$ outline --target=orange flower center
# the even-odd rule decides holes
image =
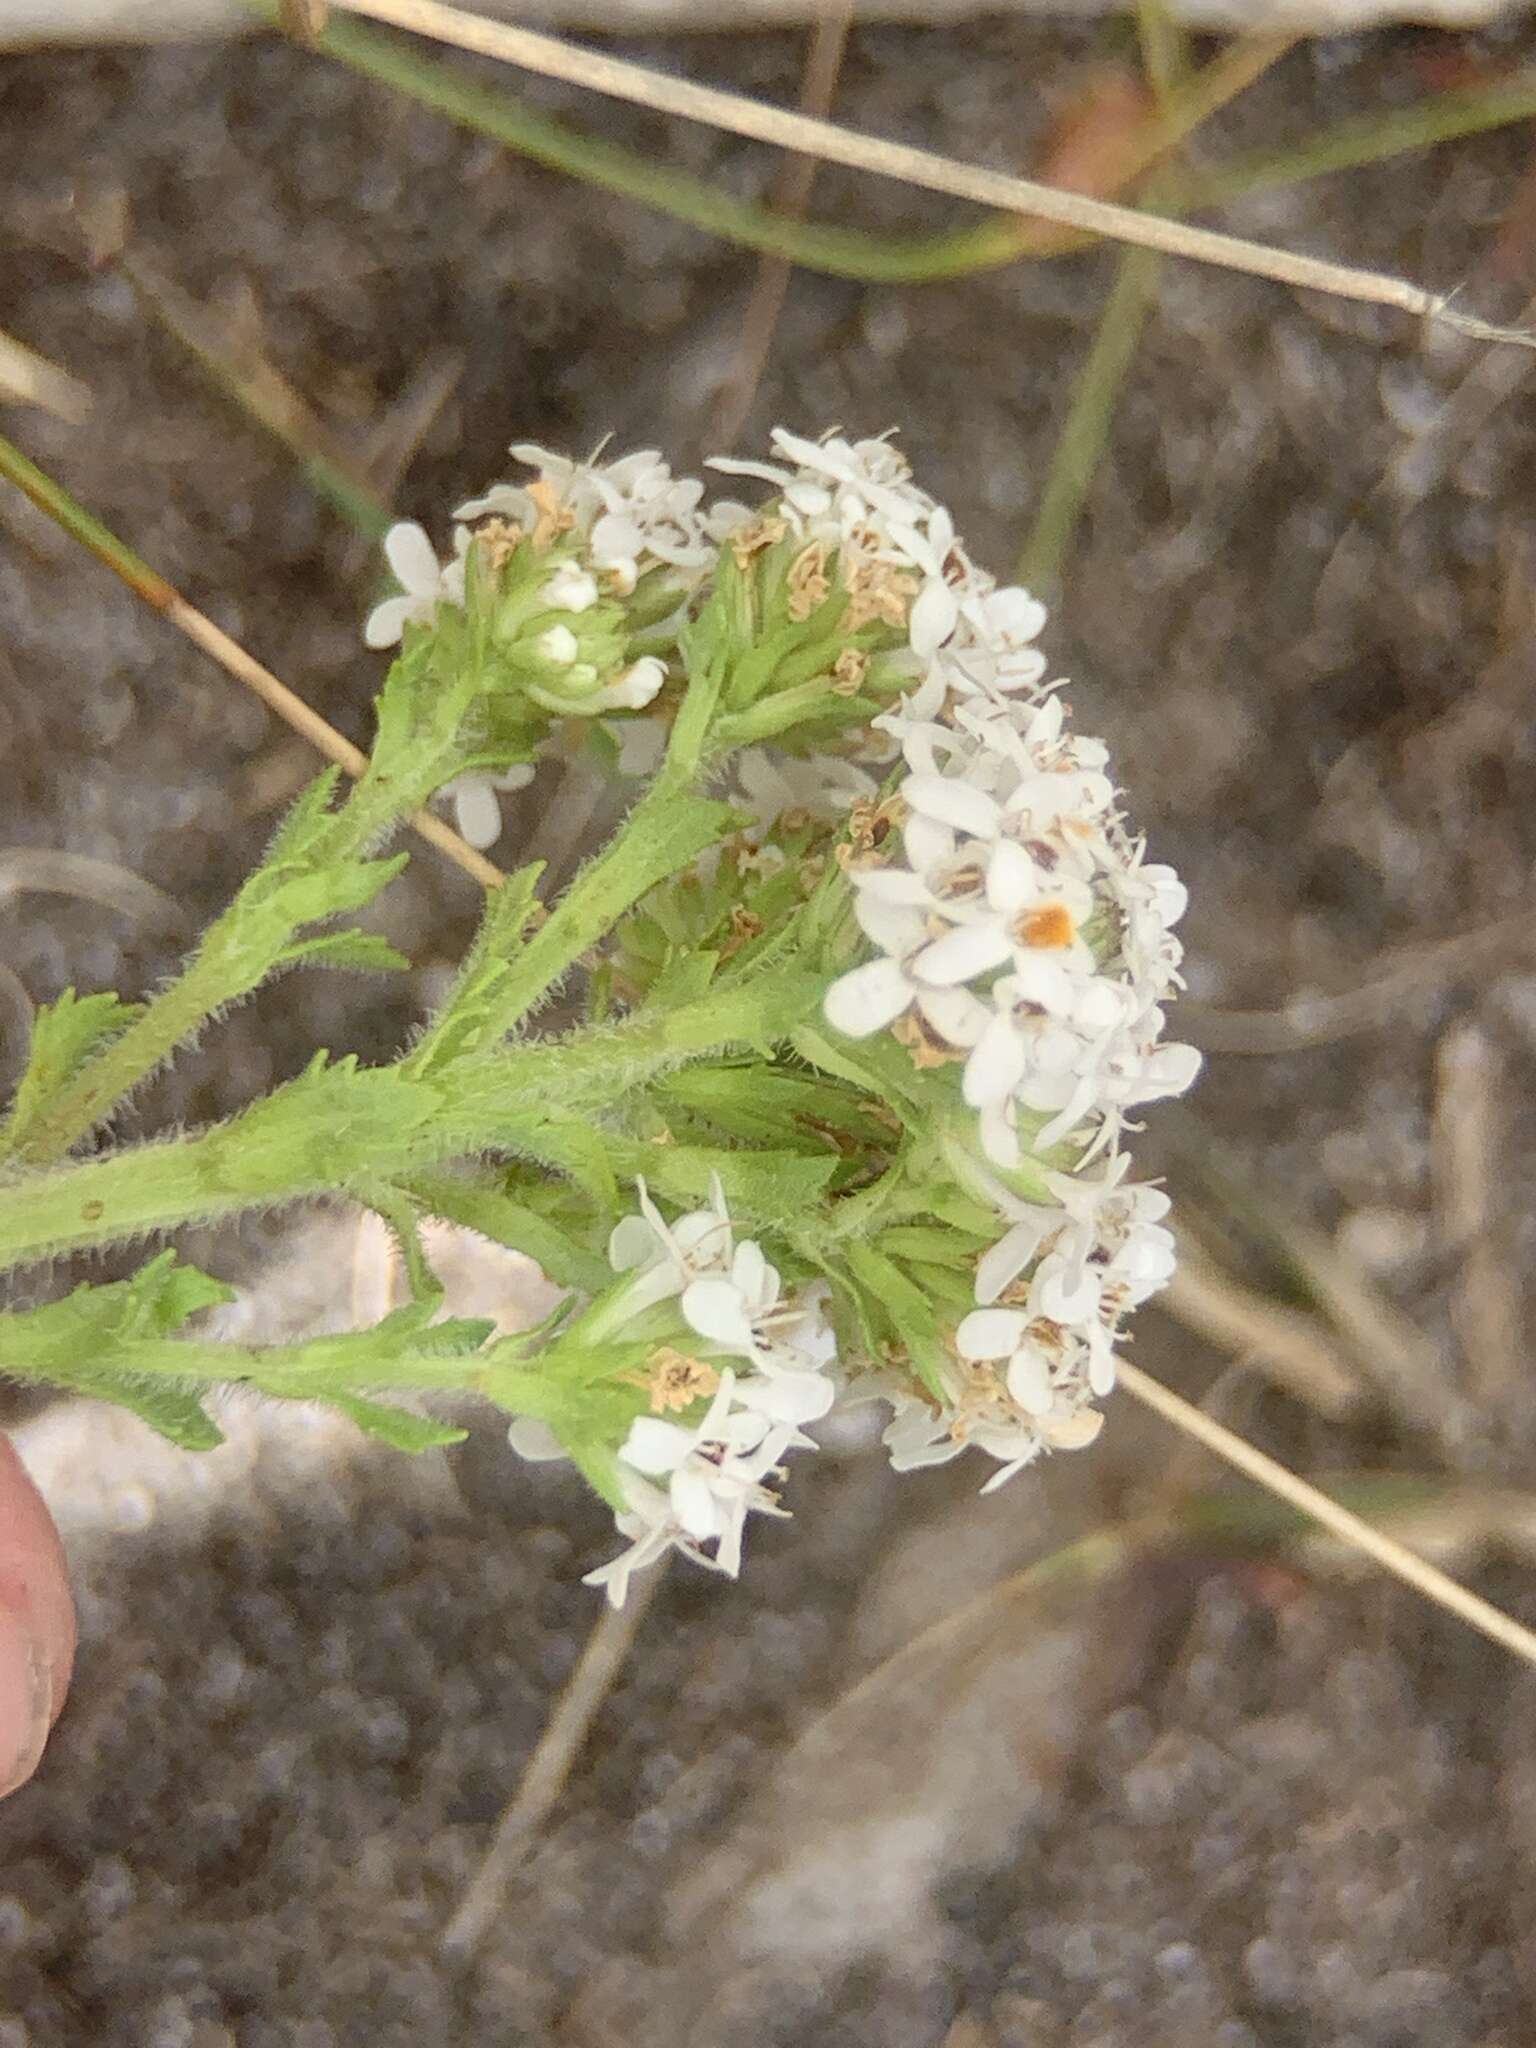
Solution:
[[[1041,906],[1022,915],[1018,922],[1018,931],[1021,942],[1028,947],[1045,950],[1066,948],[1072,944],[1076,935],[1074,921],[1066,906],[1058,902]]]

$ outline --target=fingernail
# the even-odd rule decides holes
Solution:
[[[28,1619],[10,1610],[0,1609],[0,1798],[19,1787],[33,1775],[46,1743],[52,1720],[52,1670],[47,1653],[32,1632]]]

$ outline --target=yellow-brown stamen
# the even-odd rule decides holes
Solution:
[[[755,555],[773,546],[784,537],[788,529],[785,521],[781,518],[767,516],[737,529],[729,536],[729,546],[738,569],[745,571]]]
[[[848,697],[858,694],[868,673],[870,656],[862,649],[850,646],[843,649],[833,666],[831,688],[833,694]]]
[[[476,540],[489,568],[497,574],[503,569],[524,537],[523,528],[516,522],[493,515],[476,528]]]
[[[576,523],[574,515],[565,504],[556,485],[550,479],[541,477],[527,487],[527,493],[534,505],[538,516],[530,537],[533,547],[540,552],[548,548],[558,536],[572,529]]]
[[[706,1362],[667,1346],[660,1346],[650,1357],[644,1383],[648,1391],[651,1411],[657,1414],[684,1410],[701,1398],[712,1397],[721,1384],[718,1370]]]
[[[908,807],[897,795],[878,802],[866,797],[855,798],[849,812],[849,838],[836,848],[836,858],[845,871],[855,871],[888,865],[896,850],[891,843],[893,832],[908,815]]]
[[[814,540],[804,548],[791,564],[786,581],[788,615],[792,622],[803,623],[827,600],[831,587],[826,570],[827,551],[824,543]]]
[[[745,945],[762,934],[764,927],[761,917],[738,904],[733,907],[731,915],[731,932],[721,947],[719,956],[722,962],[729,959]]]
[[[892,1025],[892,1034],[898,1042],[908,1049],[914,1066],[921,1071],[964,1060],[967,1054],[951,1046],[931,1025],[918,1007],[914,1005]]]

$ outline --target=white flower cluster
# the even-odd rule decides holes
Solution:
[[[454,511],[454,555],[442,564],[424,528],[413,522],[396,523],[385,536],[384,553],[402,592],[375,605],[364,624],[364,641],[376,650],[399,644],[406,623],[429,624],[441,605],[464,606],[465,562],[475,520],[500,520],[543,545],[572,534],[579,553],[560,557],[539,594],[542,609],[581,615],[603,595],[627,597],[648,570],[663,569],[678,586],[679,602],[715,562],[718,523],[700,512],[704,486],[695,479],[675,478],[657,451],[637,451],[608,463],[578,463],[532,444],[517,444],[509,452],[538,473],[527,486],[499,483]],[[520,763],[499,774],[477,771],[460,776],[442,792],[454,807],[457,828],[470,845],[493,845],[503,827],[497,794],[526,787],[535,769]],[[606,710],[634,711],[652,702],[665,680],[665,664],[647,655],[604,684],[568,702],[552,691],[542,695],[548,709],[594,715]],[[555,670],[576,664],[581,650],[576,633],[557,622],[542,633],[535,650]]]
[[[977,1113],[980,1152],[1005,1173],[1059,1144],[1078,1147],[1076,1171],[1046,1177],[1061,1209],[1031,1207],[980,1166],[972,1184],[984,1186],[1012,1227],[980,1264],[976,1309],[957,1329],[950,1400],[940,1408],[908,1391],[887,1438],[899,1467],[940,1462],[974,1442],[1001,1461],[995,1485],[1043,1450],[1091,1442],[1101,1419],[1087,1404],[1114,1385],[1113,1346],[1121,1317],[1168,1279],[1174,1258],[1159,1191],[1123,1185],[1129,1159],[1118,1149],[1129,1111],[1189,1087],[1200,1063],[1193,1048],[1163,1043],[1164,1003],[1179,985],[1176,925],[1186,894],[1171,869],[1149,863],[1119,816],[1103,743],[1070,734],[1035,641],[1047,615],[1024,589],[998,587],[958,543],[949,512],[912,483],[905,461],[885,440],[809,442],[779,431],[773,441],[787,465],[719,464],[776,485],[779,517],[805,538],[838,550],[838,574],[851,596],[905,621],[911,692],[875,724],[899,749],[906,773],[881,810],[885,833],[857,835],[849,866],[859,924],[878,956],[838,979],[825,999],[828,1022],[855,1039],[895,1025],[927,1062],[963,1061],[962,1096]]]
[[[621,1220],[609,1242],[610,1263],[629,1278],[612,1299],[604,1327],[610,1337],[662,1302],[676,1301],[687,1351],[658,1344],[648,1379],[653,1411],[634,1420],[617,1455],[626,1508],[616,1519],[629,1547],[587,1578],[621,1606],[632,1576],[675,1547],[698,1562],[733,1577],[739,1571],[745,1520],[749,1512],[784,1513],[770,1484],[790,1448],[814,1446],[802,1427],[826,1415],[838,1391],[828,1374],[836,1349],[824,1310],[825,1286],[813,1285],[786,1297],[780,1276],[754,1240],[736,1241],[721,1187],[715,1178],[708,1207],[666,1222],[640,1183],[640,1213]],[[513,1425],[512,1443],[526,1454],[547,1454],[540,1432]],[[699,1421],[687,1425],[666,1419],[665,1409],[690,1407],[708,1395],[708,1408]]]
[[[1139,1105],[1184,1091],[1196,1077],[1198,1053],[1164,1041],[1165,1005],[1178,988],[1184,889],[1171,869],[1150,862],[1120,813],[1103,743],[1074,734],[1037,642],[1047,614],[1026,590],[1000,586],[966,553],[947,510],[919,487],[889,440],[804,439],[776,430],[773,463],[719,461],[712,466],[774,486],[766,510],[716,503],[648,451],[606,464],[572,464],[533,447],[513,450],[540,473],[528,487],[501,485],[459,509],[460,520],[504,518],[536,536],[576,533],[541,594],[550,608],[577,611],[659,569],[680,603],[704,584],[727,540],[740,564],[792,537],[789,587],[807,617],[838,587],[848,641],[829,688],[905,693],[876,719],[858,756],[807,760],[755,746],[736,757],[732,792],[755,819],[760,862],[773,858],[772,822],[788,813],[852,821],[841,858],[870,954],[826,992],[826,1020],[850,1039],[892,1030],[920,1067],[954,1067],[955,1103],[975,1114],[942,1135],[950,1170],[997,1214],[1001,1236],[977,1261],[974,1300],[926,1381],[885,1369],[871,1382],[895,1409],[885,1437],[898,1470],[941,1463],[975,1444],[997,1462],[987,1491],[1047,1451],[1086,1446],[1099,1432],[1125,1316],[1169,1280],[1175,1259],[1162,1191],[1130,1182],[1124,1136]],[[823,1282],[786,1293],[758,1243],[737,1241],[717,1183],[709,1206],[666,1223],[647,1194],[613,1234],[609,1259],[622,1279],[604,1299],[591,1332],[609,1338],[668,1302],[676,1313],[641,1376],[651,1400],[616,1450],[626,1550],[590,1577],[621,1603],[633,1574],[673,1548],[734,1576],[749,1513],[782,1513],[774,1486],[785,1457],[834,1403],[834,1349]],[[378,642],[442,602],[462,602],[466,528],[443,569],[417,529],[395,529],[389,556],[407,590],[369,620]],[[663,736],[658,718],[624,722],[625,766],[642,767]],[[531,1457],[557,1448],[538,1424],[516,1423],[512,1442]],[[640,709],[649,699],[638,674],[627,695],[598,693],[590,708]]]

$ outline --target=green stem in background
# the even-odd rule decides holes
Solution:
[[[396,517],[349,456],[287,382],[233,328],[229,321],[185,293],[142,259],[119,256],[116,266],[153,318],[188,351],[222,393],[295,456],[307,481],[359,535],[377,543]]]
[[[1091,349],[1075,381],[1067,416],[1057,439],[1035,519],[1019,560],[1017,577],[1028,588],[1046,595],[1054,589],[1061,565],[1107,443],[1118,397],[1151,311],[1164,260],[1159,252],[1134,247],[1123,254]]]
[[[1189,206],[1204,208],[1252,193],[1302,183],[1343,170],[1361,168],[1405,153],[1536,118],[1536,77],[1528,71],[1493,86],[1444,92],[1407,107],[1348,118],[1331,127],[1278,150],[1253,152],[1192,176],[1188,192]]]
[[[92,553],[151,607],[169,614],[182,602],[176,589],[71,497],[7,439],[0,436],[0,475],[18,487],[30,500],[72,538]]]

